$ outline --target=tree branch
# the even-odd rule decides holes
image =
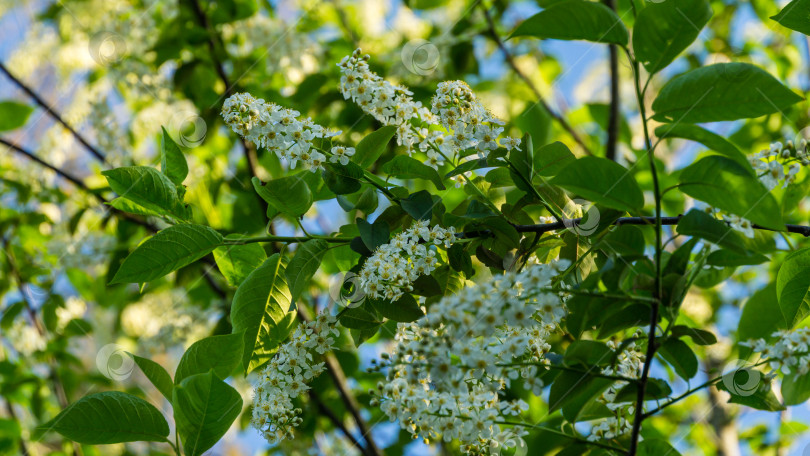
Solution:
[[[593,155],[593,153],[580,136],[566,120],[552,109],[534,84],[517,66],[511,54],[497,33],[494,23],[487,7],[481,3],[481,8],[483,11],[487,22],[489,34],[503,54],[507,63],[519,78],[523,80],[535,95],[537,101],[562,128],[569,133],[576,143],[579,144],[587,155]]]
[[[41,107],[53,118],[65,128],[92,154],[103,163],[107,163],[106,158],[98,149],[93,146],[80,134],[72,127],[47,103],[35,92],[24,83],[13,75],[5,66],[1,61],[0,63],[0,72],[3,73]]]
[[[606,147],[605,157],[614,161],[616,160],[617,147],[619,131],[620,111],[619,77],[618,58],[618,47],[614,44],[609,44],[610,91],[610,101],[607,128],[608,137]],[[602,0],[606,5],[615,11],[615,0]]]
[[[344,424],[335,414],[332,410],[328,408],[315,391],[310,389],[309,392],[310,399],[315,403],[318,408],[319,412],[328,418],[361,453],[368,455],[368,451],[351,433]]]
[[[518,232],[527,233],[543,233],[565,229],[575,226],[586,218],[581,218],[565,219],[561,222],[555,222],[546,224],[526,225],[513,225]],[[621,217],[615,220],[611,225],[617,226],[626,225],[647,225],[654,226],[657,218],[653,216],[644,216],[642,217]],[[786,224],[785,232],[800,234],[806,237],[810,237],[810,226],[791,224]],[[458,237],[469,238],[487,236],[492,234],[486,230],[459,233]],[[661,217],[660,223],[664,226],[677,225],[680,220],[683,216]],[[753,229],[768,231],[777,231],[770,228],[764,227],[759,225],[753,224]]]
[[[327,352],[324,356],[325,365],[329,374],[333,381],[346,407],[354,419],[366,442],[368,447],[369,453],[374,456],[383,456],[381,450],[377,447],[371,434],[370,429],[360,413],[360,406],[347,384],[345,375],[337,360],[333,354]],[[312,318],[307,309],[303,306],[298,306],[298,318],[305,322],[311,322]]]
[[[217,47],[225,51],[218,34],[213,28],[210,23],[198,0],[188,0],[192,10],[197,19],[199,25],[205,29],[207,33],[207,44],[213,65],[218,76],[225,86],[224,96],[227,97],[233,94],[235,88],[225,70],[222,62],[217,55]],[[256,150],[250,143],[240,136],[240,140],[250,176],[255,178],[258,165],[258,160]],[[266,218],[267,204],[262,198],[257,195],[257,198],[263,211],[263,214]]]

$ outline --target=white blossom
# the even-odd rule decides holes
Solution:
[[[294,428],[300,424],[302,420],[299,416],[302,411],[294,406],[293,400],[310,389],[309,382],[325,370],[324,362],[317,362],[313,356],[313,351],[322,354],[331,349],[339,333],[335,326],[336,318],[325,313],[319,313],[314,321],[298,326],[288,341],[280,346],[275,356],[261,371],[259,382],[254,391],[252,424],[271,445],[286,439],[292,439]]]
[[[388,368],[387,381],[379,383],[373,403],[379,403],[385,414],[415,437],[426,439],[458,440],[463,450],[473,454],[487,453],[487,448],[513,445],[524,430],[519,426],[503,430],[498,421],[521,414],[529,408],[523,400],[506,400],[504,392],[513,382],[522,381],[524,387],[537,392],[543,385],[537,378],[539,372],[548,361],[545,356],[551,347],[547,341],[552,332],[559,330],[559,324],[567,312],[559,294],[549,290],[551,281],[568,263],[561,261],[552,265],[530,264],[520,273],[506,273],[462,290],[456,295],[444,297],[429,308],[425,317],[413,323],[399,323],[393,355],[384,354],[381,365]]]
[[[455,240],[455,228],[445,229],[437,225],[430,229],[428,221],[415,221],[410,227],[394,236],[389,243],[379,246],[365,262],[359,274],[360,286],[366,295],[376,298],[381,298],[392,301],[399,299],[403,293],[412,290],[411,284],[420,276],[429,274],[437,267],[438,261],[435,250],[431,249],[430,245],[443,245],[448,248]]]
[[[246,93],[237,93],[226,99],[222,109],[223,118],[233,131],[247,140],[267,149],[288,162],[291,168],[295,168],[299,160],[308,169],[313,172],[323,168],[323,164],[327,159],[326,155],[313,146],[313,140],[317,138],[327,138],[335,136],[341,132],[330,132],[310,119],[299,119],[300,113],[254,97]]]

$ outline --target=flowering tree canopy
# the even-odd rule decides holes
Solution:
[[[810,455],[810,261],[808,105],[802,93],[810,87],[810,0],[741,2],[725,0],[341,1],[172,0],[0,0],[0,81],[0,244],[0,454],[83,454],[520,455]]]

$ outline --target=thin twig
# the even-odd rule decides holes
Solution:
[[[582,148],[587,155],[593,155],[593,153],[580,136],[573,128],[560,114],[555,112],[548,104],[540,92],[534,84],[517,66],[511,54],[498,34],[491,16],[486,6],[482,2],[481,7],[483,11],[488,25],[488,31],[491,37],[504,55],[505,60],[518,77],[524,81],[534,94],[538,102],[546,111],[564,130],[568,132],[571,136]]]
[[[106,158],[98,149],[93,146],[80,134],[71,126],[47,103],[35,92],[28,86],[12,74],[1,61],[0,64],[0,72],[4,74],[21,89],[41,107],[53,118],[65,128],[92,154],[103,163],[107,163]]]

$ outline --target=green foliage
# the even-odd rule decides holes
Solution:
[[[149,282],[177,270],[202,258],[210,253],[224,241],[223,237],[216,231],[206,226],[190,224],[181,224],[164,229],[138,246],[124,261],[110,283],[142,283]]]
[[[25,104],[14,101],[10,101],[0,101],[0,132],[10,130],[14,130],[25,125],[30,115],[33,111],[33,108]]]
[[[781,312],[789,328],[794,327],[810,314],[810,274],[810,249],[806,248],[792,253],[786,257],[779,270],[776,285],[776,291]]]
[[[647,4],[639,13],[633,28],[633,48],[637,58],[649,73],[655,73],[666,67],[697,38],[700,32],[712,16],[711,6],[704,0],[687,0],[678,2],[660,2]]]
[[[206,373],[199,373],[186,378],[174,388],[173,395],[174,416],[177,424],[177,431],[180,436],[185,454],[189,456],[196,456],[201,455],[213,446],[224,435],[242,411],[242,398],[235,389],[217,377],[212,370]]]
[[[684,193],[692,197],[750,220],[755,223],[770,229],[779,230],[784,229],[779,205],[770,193],[755,177],[751,175],[750,170],[727,158],[719,156],[707,156],[686,168],[681,172],[679,189]]]
[[[102,172],[113,191],[134,204],[141,207],[150,214],[157,214],[187,220],[190,216],[189,210],[184,204],[175,184],[166,176],[153,168],[144,166],[131,166],[118,168]]]
[[[644,204],[643,194],[629,171],[620,165],[609,160],[597,157],[583,157],[569,164],[564,168],[552,179],[551,183],[594,202],[613,208],[633,213],[640,211]]]
[[[580,0],[563,0],[552,5],[525,21],[512,33],[511,37],[528,36],[539,38],[545,38],[569,40],[586,40],[596,42],[626,45],[629,38],[627,30],[617,15],[609,8],[600,3]]]
[[[389,416],[386,370],[360,371],[359,347],[374,355],[403,347],[402,324],[446,329],[455,307],[435,320],[437,307],[486,282],[494,287],[474,305],[499,308],[485,321],[469,321],[470,334],[497,334],[505,349],[520,336],[503,332],[505,321],[525,321],[527,314],[513,314],[497,281],[558,258],[570,261],[529,305],[537,321],[564,296],[558,323],[532,354],[510,358],[527,372],[499,390],[499,401],[525,401],[529,409],[492,419],[524,424],[527,454],[623,455],[637,442],[636,455],[679,454],[667,441],[710,387],[727,392],[730,403],[769,413],[808,401],[810,381],[795,365],[772,370],[780,354],[759,347],[776,341],[784,329],[802,340],[810,310],[810,263],[804,199],[810,192],[804,128],[809,120],[804,100],[792,87],[807,76],[796,31],[810,35],[810,1],[794,0],[780,11],[773,2],[633,1],[540,0],[537,15],[499,2],[453,7],[450,2],[407,1],[387,11],[385,35],[370,31],[376,10],[348,1],[327,14],[295,10],[296,24],[281,24],[287,13],[256,0],[127,4],[126,14],[106,10],[106,2],[67,0],[45,9],[30,21],[48,28],[48,83],[80,82],[76,104],[60,114],[78,133],[57,126],[40,137],[41,124],[27,103],[0,101],[0,129],[11,153],[51,170],[40,174],[10,159],[0,163],[2,249],[0,260],[0,390],[8,406],[0,419],[0,455],[42,449],[67,454],[83,445],[147,441],[150,454],[204,455],[233,428],[240,439],[259,404],[246,406],[232,382],[257,380],[252,372],[302,346],[297,320],[337,318],[337,326],[311,331],[303,359],[331,372],[302,379],[310,389],[291,395],[294,430],[269,450],[285,454],[343,439],[342,428],[361,431],[357,451],[371,455],[377,433],[362,429]],[[441,386],[442,360],[480,363],[471,378],[486,378],[503,360],[475,359],[476,344],[462,337],[413,362],[431,375],[431,393]],[[795,436],[764,425],[739,435],[758,454],[785,452]],[[609,45],[611,60],[580,69],[559,54],[595,44],[549,45],[548,40],[582,40]],[[333,65],[358,45],[373,51],[371,59],[355,54],[382,78],[352,94],[358,78]],[[126,346],[142,376],[119,378],[113,361],[84,348],[112,342]],[[114,37],[88,19],[79,35],[69,25],[98,9],[98,17],[143,28],[137,36],[120,27]],[[441,440],[446,428],[415,426],[439,453],[457,454],[463,442]],[[403,282],[397,300],[373,298],[372,288],[393,286],[390,277],[412,266],[418,273]],[[677,446],[686,454],[713,453],[713,441],[690,429]],[[420,237],[380,260],[373,254],[416,225]],[[782,24],[756,40],[739,33],[742,15],[746,21]],[[407,419],[402,433],[386,443],[385,454],[413,453]],[[63,51],[88,48],[97,66],[70,68]],[[604,420],[620,416],[629,426],[616,436],[602,436]],[[171,425],[157,407],[131,393],[169,402],[175,422]],[[268,112],[233,104],[239,96],[262,100]],[[69,100],[45,94],[56,103],[41,114],[55,118]],[[446,100],[434,100],[437,84],[456,79]],[[582,101],[598,81],[611,98]],[[460,145],[486,126],[498,137]],[[457,239],[428,239],[427,230],[457,231]],[[517,284],[521,296],[541,292],[535,282]],[[725,360],[715,348],[730,339],[737,344]],[[337,145],[356,149],[353,156],[332,157]],[[498,35],[514,24],[513,39],[504,45]],[[292,366],[278,363],[261,380]],[[374,262],[389,264],[372,280]],[[636,416],[643,423],[639,433],[629,429]],[[548,87],[562,87],[561,104]],[[21,67],[18,78],[37,84]],[[74,157],[73,145],[92,154]],[[152,282],[146,287],[108,285]],[[83,453],[108,454],[103,446]],[[452,422],[466,428],[469,416]],[[622,88],[614,96],[607,81]]]
[[[757,117],[782,111],[803,100],[802,96],[797,95],[764,70],[750,64],[733,62],[715,64],[692,70],[671,80],[663,87],[653,103],[652,108],[655,112],[654,119],[663,122],[677,123],[681,122],[698,123],[723,121]]]
[[[44,431],[56,431],[69,439],[80,443],[92,445],[139,441],[165,441],[169,434],[169,426],[160,411],[146,401],[130,394],[112,391],[88,395],[72,404],[39,428]]]
[[[242,352],[242,363],[247,374],[266,363],[277,347],[288,335],[295,321],[296,311],[291,308],[291,295],[285,277],[285,267],[282,259],[277,253],[266,260],[245,279],[234,294],[231,312],[231,319],[234,333],[244,333],[244,348]]]

